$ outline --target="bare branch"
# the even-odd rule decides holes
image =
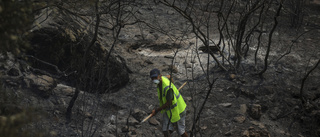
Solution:
[[[303,36],[303,35],[312,31],[316,30],[318,29],[313,29],[306,31],[299,35],[296,39],[292,41],[290,46],[286,53],[285,52],[282,56],[281,54],[281,58],[280,56],[277,61],[274,63],[277,64],[278,63],[280,59],[281,59],[287,55],[291,53],[292,47],[293,47],[296,42],[297,44],[298,39]]]
[[[302,80],[301,84],[300,93],[300,99],[303,105],[304,104],[306,103],[306,99],[304,97],[303,90],[304,84],[306,80],[311,73],[311,72],[317,68],[320,63],[320,58],[317,63],[313,66],[314,67],[310,69],[307,73]],[[316,108],[319,109],[319,107]]]
[[[273,27],[270,32],[269,35],[268,43],[268,47],[266,53],[266,55],[264,61],[265,65],[264,63],[264,68],[259,74],[261,77],[263,73],[266,72],[268,65],[268,59],[271,47],[272,39],[273,34],[278,24],[277,18],[280,14],[280,13],[282,6],[283,2],[282,0],[277,11],[276,15],[274,17],[274,23]]]

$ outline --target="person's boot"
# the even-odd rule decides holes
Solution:
[[[188,134],[186,132],[182,134],[181,137],[188,137]]]

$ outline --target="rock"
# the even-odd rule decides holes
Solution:
[[[217,88],[216,91],[221,92],[223,92],[225,90],[221,88]]]
[[[240,106],[240,110],[239,108],[238,113],[243,114],[241,115],[245,115],[247,111],[247,107],[246,104],[241,104]]]
[[[186,101],[192,101],[192,98],[190,97],[184,97]]]
[[[129,132],[130,128],[129,130],[128,126],[125,126],[121,128],[121,131],[124,132]]]
[[[20,84],[18,79],[7,79],[6,78],[5,83],[9,85],[18,87]]]
[[[57,84],[57,85],[53,90],[54,93],[58,95],[68,96],[72,97],[75,92],[75,88],[73,87],[72,87],[62,84]]]
[[[110,55],[108,70],[111,72],[108,72],[108,76],[111,78],[110,83],[111,89],[117,89],[124,86],[125,85],[129,82],[129,72],[130,72],[126,64],[124,59],[121,56],[115,55],[111,56]],[[106,56],[108,55],[106,54],[105,54]]]
[[[265,130],[256,130],[252,127],[248,127],[250,128],[248,129],[243,132],[242,133],[242,137],[271,137],[269,132]]]
[[[227,136],[231,136],[233,131],[232,130],[227,132],[223,135]]]
[[[174,56],[169,55],[165,55],[164,58],[173,59],[174,59]]]
[[[279,119],[278,118],[278,117],[281,113],[281,109],[279,107],[275,107],[271,109],[269,113],[268,113],[270,118],[273,120]]]
[[[234,74],[230,74],[229,77],[231,80],[235,79],[236,77],[236,75]]]
[[[244,84],[248,82],[249,80],[247,78],[243,77],[239,77],[240,82]]]
[[[200,50],[204,52],[205,53],[209,53],[209,51],[215,53],[218,53],[219,49],[220,51],[219,47],[215,46],[211,46],[207,47],[203,45],[204,46],[199,47],[198,50]],[[209,47],[209,50],[208,49]]]
[[[6,73],[10,76],[17,76],[21,75],[20,69],[19,71],[17,68],[12,68]]]
[[[137,135],[137,132],[135,130],[131,130],[131,134],[129,135]]]
[[[92,114],[88,112],[84,112],[85,117],[90,119],[91,121],[93,118]]]
[[[250,116],[255,119],[260,119],[260,118],[262,114],[261,109],[261,105],[257,104],[254,104],[250,106],[249,113]]]
[[[4,66],[4,67],[6,70],[10,70],[12,68],[19,68],[19,64],[17,62],[16,64],[15,57],[12,53],[8,52],[7,53],[7,58],[5,57],[2,59],[6,58],[6,60]]]
[[[52,136],[57,136],[59,134],[55,131],[50,131],[49,135],[50,134]]]
[[[133,135],[130,131],[128,137],[137,137],[137,135]]]
[[[266,128],[264,124],[260,122],[256,121],[252,121],[249,123],[251,123],[257,126],[262,129],[265,129]]]
[[[79,129],[75,129],[74,132],[76,135],[81,135],[83,131]],[[72,134],[72,136],[73,136],[73,135]]]
[[[275,90],[273,86],[261,86],[260,88],[259,86],[258,94],[261,96],[269,95],[274,93],[274,89]]]
[[[147,117],[147,113],[146,112],[139,109],[134,109],[132,113],[132,115],[136,120],[141,121],[143,120],[146,115]]]
[[[152,117],[148,120],[149,124],[156,126],[161,124],[160,123],[160,122],[153,117]]]
[[[210,116],[211,116],[215,115],[214,111],[210,109],[207,109],[206,114]]]
[[[220,103],[219,105],[227,108],[232,106],[232,103]]]
[[[280,129],[279,132],[279,133],[287,136],[291,136],[290,133],[289,133],[285,131]]]
[[[136,125],[133,127],[138,128],[142,127],[140,126],[142,125]]]
[[[146,62],[144,63],[151,64],[155,64],[153,62],[148,59],[144,61]]]
[[[62,113],[58,110],[54,110],[53,114],[56,115],[56,116],[61,114]]]
[[[254,94],[247,89],[243,88],[240,88],[241,94],[248,98],[253,100],[254,98],[255,100],[255,94]]]
[[[174,73],[178,73],[178,68],[177,67],[172,65],[168,65],[167,68],[166,68],[161,71],[165,71],[170,72],[172,71]]]
[[[311,116],[315,117],[320,118],[320,110],[314,110],[311,112]]]
[[[242,123],[246,120],[245,116],[237,116],[236,118],[235,116],[233,120],[238,123]]]
[[[127,117],[129,114],[129,110],[125,109],[121,109],[123,110],[119,110],[118,113],[120,117]]]
[[[231,98],[235,98],[237,97],[233,94],[228,94],[227,97]]]
[[[0,116],[0,127],[5,127],[6,126],[7,120],[8,118],[4,116]]]
[[[188,68],[192,68],[192,65],[188,63],[189,64],[185,64],[185,67]]]
[[[207,128],[207,126],[201,126],[200,129],[202,130],[206,130]]]
[[[34,91],[44,98],[48,98],[52,93],[52,91],[57,85],[56,81],[53,78],[46,75],[40,75],[40,76],[32,74],[30,74],[26,76],[24,80],[27,86],[36,89],[32,91]]]
[[[4,53],[0,53],[0,62],[1,62],[5,61],[6,57],[2,54]],[[7,52],[7,54],[8,54],[8,53]]]
[[[115,115],[111,115],[110,120],[111,123],[114,124],[116,123],[116,116]]]
[[[106,131],[110,133],[115,133],[116,131],[116,125],[114,125],[110,123],[108,125],[107,123],[106,129],[107,127]]]
[[[246,130],[242,133],[242,137],[250,137],[250,134],[248,130]]]
[[[134,126],[139,124],[141,123],[136,120],[136,119],[131,116],[130,116],[128,120],[128,124],[131,126]],[[127,117],[122,117],[118,118],[118,123],[121,124],[127,124]]]
[[[106,134],[102,134],[98,137],[117,137],[115,135],[108,133],[104,133]]]
[[[290,95],[294,98],[300,99],[300,93],[299,89],[295,88],[287,88],[287,90],[290,91],[288,92],[292,94]]]
[[[148,110],[153,110],[154,108],[154,106],[153,105],[149,105],[148,108]]]
[[[76,49],[72,48],[72,44],[81,44],[85,45],[90,44],[89,41],[82,39],[88,39],[91,35],[87,35],[88,31],[84,31],[86,26],[88,25],[86,21],[73,22],[71,26],[66,27],[64,24],[68,24],[69,19],[73,17],[63,14],[59,14],[62,15],[58,18],[54,18],[48,17],[45,22],[42,23],[41,26],[37,27],[30,33],[34,37],[30,38],[30,43],[32,51],[29,51],[35,58],[55,64],[59,69],[63,70],[74,71],[79,69],[76,64],[80,64],[83,60],[77,59],[85,53],[85,48],[80,48]],[[85,78],[84,81],[92,81],[91,84],[84,84],[80,85],[81,90],[82,89],[94,88],[99,87],[99,92],[103,92],[111,90],[114,92],[125,85],[129,82],[129,77],[130,69],[127,68],[126,61],[120,55],[115,52],[111,52],[109,55],[109,47],[105,46],[102,46],[102,44],[107,45],[110,43],[97,39],[95,44],[90,50],[87,58],[86,59],[91,66],[86,69],[91,69],[90,77]],[[40,63],[33,63],[33,67],[38,68],[44,70],[48,68],[48,65],[44,65]],[[88,20],[88,18],[84,17],[83,20]],[[66,45],[60,43],[70,43]],[[97,36],[100,37],[102,32]]]
[[[169,10],[168,9],[167,14],[172,15],[176,12],[173,12],[175,11]]]
[[[38,86],[36,87],[40,90],[46,91],[45,90],[53,89],[51,88],[54,87],[57,85],[54,79],[53,78],[46,75],[41,75],[41,76],[30,74],[31,75],[27,75],[26,78],[30,80],[31,80],[32,83],[30,83],[34,85],[32,86]]]

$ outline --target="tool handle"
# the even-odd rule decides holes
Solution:
[[[180,89],[181,89],[188,83],[186,82],[177,90],[180,91]]]
[[[152,114],[149,115],[149,116],[144,119],[143,119],[141,123],[145,122],[147,120],[151,117],[152,117]]]

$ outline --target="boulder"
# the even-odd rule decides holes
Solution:
[[[71,97],[71,95],[72,97],[75,91],[75,88],[73,87],[68,86],[63,84],[57,84],[57,85],[53,90],[54,93],[58,95],[69,96]]]
[[[52,94],[52,90],[57,86],[57,84],[56,80],[49,76],[45,75],[38,75],[30,74],[25,76],[24,81],[27,86],[27,87],[32,88],[34,92],[45,98],[47,98]]]
[[[125,60],[118,54],[114,52],[109,53],[110,47],[113,43],[109,41],[100,39],[106,30],[103,29],[99,30],[98,37],[93,45],[90,43],[94,34],[94,31],[88,31],[87,26],[91,24],[85,20],[91,20],[84,16],[80,21],[77,16],[67,15],[63,12],[57,17],[48,16],[48,19],[43,20],[43,19],[36,20],[35,22],[42,22],[41,25],[32,30],[32,37],[30,40],[31,49],[27,51],[29,55],[31,55],[38,59],[54,65],[61,70],[68,70],[67,74],[73,71],[72,75],[68,75],[66,82],[74,83],[74,79],[79,79],[87,84],[80,84],[80,90],[91,92],[98,92],[103,93],[110,90],[115,92],[129,82],[129,75],[130,71],[127,66]],[[30,63],[32,67],[62,76],[63,76],[62,72],[51,66],[43,63],[35,62],[30,58]],[[83,55],[88,55],[84,59]],[[60,44],[62,43],[69,43],[67,44]],[[87,48],[90,45],[90,49]],[[85,73],[82,71],[86,70]]]

